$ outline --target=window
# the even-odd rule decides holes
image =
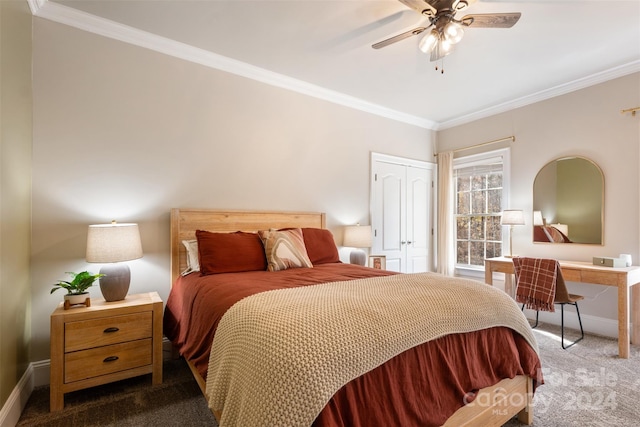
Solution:
[[[508,182],[508,161],[509,149],[503,149],[487,153],[460,158],[454,160],[454,176],[456,201],[455,205],[456,241],[456,268],[483,269],[485,258],[501,256],[503,240],[502,235],[502,227],[500,223],[503,206],[507,206],[505,186]]]

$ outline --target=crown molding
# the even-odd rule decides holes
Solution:
[[[555,97],[575,91],[634,73],[640,72],[640,60],[639,60],[588,76],[532,94],[485,109],[463,116],[437,124],[435,131],[443,130],[508,111]]]
[[[44,3],[48,1],[49,0],[27,0],[27,2],[30,8],[32,15],[36,16],[39,10],[43,7]]]
[[[299,80],[186,44],[105,19],[47,0],[27,0],[33,15],[99,35],[141,47],[211,68],[220,70],[337,104],[415,126],[436,131],[447,129],[538,102],[640,71],[640,60],[619,66],[529,95],[439,123],[431,120],[384,107],[361,99]]]
[[[124,42],[188,61],[258,81],[368,113],[431,130],[437,126],[436,122],[381,106],[361,99],[315,85],[220,55],[183,43],[137,29],[102,18],[47,0],[27,0],[33,15],[99,35]]]

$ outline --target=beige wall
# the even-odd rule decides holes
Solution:
[[[32,23],[27,1],[0,1],[0,201],[0,409],[4,404],[29,364],[30,324],[30,286],[29,261],[31,193],[31,119],[31,39]]]
[[[340,224],[369,223],[369,164],[371,151],[433,162],[432,132],[330,103],[36,18],[34,32],[33,275],[33,327],[33,361],[49,358],[49,315],[63,294],[49,294],[50,285],[67,271],[98,270],[99,266],[84,263],[86,225],[113,220],[139,222],[145,258],[131,262],[133,292],[157,290],[165,301],[169,291],[169,209],[181,207],[326,211],[328,226],[341,242]],[[99,289],[94,287],[91,295],[99,296]]]
[[[639,210],[640,200],[639,165],[640,155],[640,116],[622,115],[620,110],[640,106],[640,74],[637,73],[475,122],[438,132],[437,139],[438,151],[470,145],[511,135],[516,135],[516,141],[511,144],[511,181],[510,208],[522,208],[527,214],[527,226],[514,228],[513,243],[514,253],[533,256],[547,256],[560,259],[590,261],[593,256],[617,256],[621,253],[631,253],[636,265],[640,264]],[[604,246],[533,244],[532,239],[532,189],[535,175],[547,163],[555,158],[577,155],[593,159],[603,169],[605,185]],[[574,285],[570,288],[588,297],[580,309],[581,313],[617,320],[616,290],[595,285]]]

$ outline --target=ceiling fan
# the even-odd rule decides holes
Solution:
[[[464,27],[489,28],[509,28],[516,24],[522,14],[518,12],[510,13],[476,14],[466,15],[459,20],[455,18],[456,13],[465,9],[478,0],[399,0],[400,2],[428,18],[430,23],[428,26],[421,26],[371,45],[375,49],[379,49],[412,36],[420,34],[432,28],[419,42],[419,48],[422,52],[430,54],[430,61],[436,61],[443,58],[451,52],[453,46],[461,40],[464,34]]]

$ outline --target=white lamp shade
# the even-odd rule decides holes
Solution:
[[[544,220],[541,211],[534,211],[533,214],[533,221],[534,225],[540,226],[544,225]]]
[[[372,241],[372,231],[371,226],[367,225],[364,226],[357,225],[353,226],[346,226],[344,230],[343,241],[343,246],[347,247],[360,248],[367,248],[371,247]]]
[[[522,210],[505,210],[502,212],[501,223],[503,225],[524,225],[525,223],[524,218],[524,214]]]
[[[129,223],[119,224],[115,223],[108,224],[90,225],[88,229],[86,256],[87,262],[94,263],[112,263],[132,260],[140,258],[143,256],[139,231],[137,224]]]
[[[439,38],[438,32],[434,28],[431,32],[422,38],[419,43],[419,49],[424,53],[430,53],[438,42]]]
[[[462,25],[454,21],[450,21],[444,28],[444,34],[449,43],[454,44],[460,42],[464,35],[464,31]]]

